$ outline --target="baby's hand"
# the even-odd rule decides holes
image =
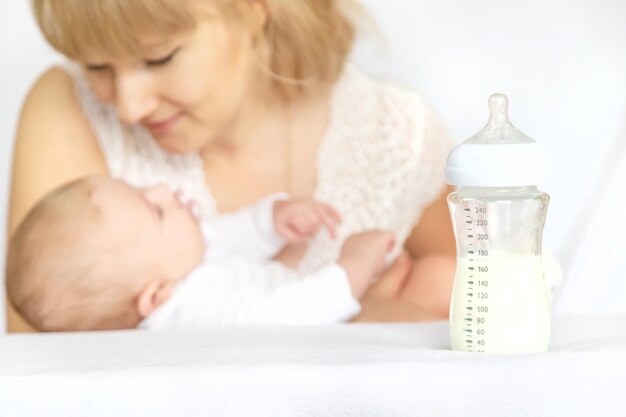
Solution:
[[[277,201],[274,205],[274,223],[278,234],[290,243],[302,243],[307,241],[315,235],[322,226],[326,228],[333,239],[336,237],[336,227],[340,222],[340,218],[337,212],[331,207],[325,204],[316,202],[310,199],[298,198],[285,201]]]
[[[388,231],[378,231],[374,230],[360,233],[350,236],[344,243],[338,262],[346,271],[352,290],[353,295],[357,298],[360,298],[378,275],[384,270],[387,256],[394,246],[395,241],[395,237],[393,233]]]

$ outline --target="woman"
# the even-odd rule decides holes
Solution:
[[[288,247],[278,260],[307,272],[337,256],[342,239],[355,231],[373,228],[393,229],[397,235],[395,254],[401,253],[403,241],[414,262],[401,256],[362,300],[363,310],[357,320],[413,320],[446,317],[454,263],[454,243],[446,205],[442,169],[450,143],[439,123],[417,95],[374,82],[346,63],[353,42],[354,28],[338,1],[218,0],[151,0],[87,2],[80,0],[33,0],[38,25],[51,45],[77,64],[48,70],[32,88],[22,111],[15,148],[9,222],[9,236],[38,199],[58,185],[87,174],[103,174],[121,178],[138,187],[163,181],[184,188],[198,200],[205,217],[231,211],[279,190],[327,201],[344,214],[339,238],[334,241],[318,235],[307,247]],[[24,323],[10,310],[9,331],[24,330]]]

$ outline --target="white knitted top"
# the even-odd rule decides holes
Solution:
[[[393,255],[397,254],[425,208],[443,191],[445,159],[453,143],[437,119],[417,94],[374,81],[349,65],[334,87],[331,99],[329,125],[319,147],[317,158],[317,184],[314,197],[335,207],[343,216],[337,240],[331,240],[326,233],[321,233],[311,241],[299,267],[302,272],[310,273],[338,257],[341,244],[348,235],[375,227],[396,231],[397,243]],[[67,64],[64,69],[73,77],[77,96],[84,112],[97,136],[112,176],[136,186],[143,187],[161,182],[185,189],[199,202],[201,215],[205,220],[218,215],[215,200],[205,182],[201,159],[197,154],[178,155],[170,154],[158,147],[148,131],[140,126],[126,126],[121,123],[113,107],[99,102],[89,87],[79,67]]]

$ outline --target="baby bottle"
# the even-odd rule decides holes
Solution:
[[[449,155],[446,170],[447,181],[458,189],[447,197],[457,245],[457,265],[450,314],[450,336],[452,349],[461,351],[503,353],[530,353],[547,351],[549,345],[551,312],[547,286],[542,269],[542,233],[550,196],[536,188],[544,165],[543,153],[536,142],[525,135],[510,123],[507,116],[508,100],[504,94],[492,94],[489,99],[490,118],[487,125],[473,137],[456,146]]]

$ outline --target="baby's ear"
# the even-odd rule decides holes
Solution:
[[[158,281],[150,281],[144,288],[139,295],[137,299],[136,306],[137,311],[141,318],[144,318],[148,316],[158,307],[170,297],[174,286],[174,282]]]

